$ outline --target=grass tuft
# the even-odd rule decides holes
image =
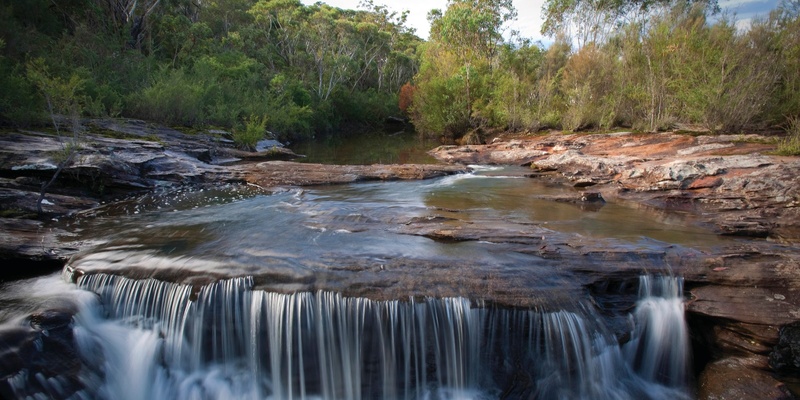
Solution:
[[[776,153],[780,155],[789,156],[800,156],[800,117],[791,117],[786,128],[787,134],[786,138],[779,142],[777,148]]]

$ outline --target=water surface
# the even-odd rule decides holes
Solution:
[[[295,161],[328,164],[351,165],[392,164],[433,164],[438,162],[426,152],[438,146],[437,142],[421,138],[419,134],[402,130],[394,132],[376,130],[346,135],[334,135],[323,138],[295,143],[289,146],[294,152],[306,156]]]
[[[690,397],[687,335],[680,277],[647,275],[639,271],[667,269],[666,250],[677,247],[707,248],[731,242],[715,235],[690,215],[660,212],[624,203],[586,204],[564,201],[580,195],[573,189],[526,177],[529,171],[521,168],[473,166],[475,172],[424,181],[377,182],[267,190],[246,186],[166,190],[94,211],[94,216],[66,222],[91,248],[73,259],[62,275],[6,284],[0,291],[0,340],[9,353],[44,358],[38,365],[78,363],[81,367],[61,371],[28,366],[5,382],[15,397],[166,399],[220,398],[476,400],[506,398],[682,399]],[[600,303],[586,287],[587,268],[616,273],[627,268],[642,276],[636,284],[639,294],[624,289]],[[575,267],[543,250],[552,245],[589,249],[629,251],[634,261],[600,259]],[[31,317],[45,309],[68,318]],[[446,240],[435,232],[462,232]],[[51,350],[26,353],[31,347]]]

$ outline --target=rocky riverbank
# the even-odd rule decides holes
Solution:
[[[228,184],[252,184],[269,188],[373,180],[420,179],[467,171],[464,167],[441,165],[418,165],[335,166],[282,161],[301,157],[274,141],[264,141],[254,153],[237,149],[227,132],[214,130],[191,134],[137,120],[93,120],[83,122],[87,130],[74,140],[74,157],[47,191],[42,203],[42,215],[37,213],[37,203],[43,184],[50,180],[68,150],[66,143],[73,141],[72,137],[60,138],[53,133],[25,130],[0,133],[0,258],[25,264],[24,273],[6,263],[0,276],[15,277],[38,274],[39,267],[47,270],[60,267],[82,247],[81,243],[70,240],[71,233],[61,229],[54,222],[78,212],[95,208],[101,205],[170,187]]]
[[[636,202],[651,207],[694,214],[714,225],[719,234],[754,238],[741,245],[721,249],[716,253],[672,264],[685,276],[691,298],[687,305],[699,374],[698,399],[780,399],[793,397],[781,380],[796,375],[800,367],[800,333],[800,258],[798,248],[800,241],[800,158],[772,156],[775,139],[757,135],[694,136],[674,133],[646,134],[623,133],[586,135],[553,133],[539,136],[498,139],[487,145],[438,147],[430,154],[447,163],[530,165],[534,176],[557,180],[606,199]]]
[[[60,268],[66,260],[92,243],[83,243],[58,220],[89,217],[98,207],[158,190],[184,186],[249,185],[271,190],[283,187],[376,180],[421,179],[467,171],[467,164],[530,165],[527,177],[576,187],[575,195],[546,199],[590,210],[606,201],[636,202],[644,206],[692,214],[715,226],[718,234],[738,236],[744,239],[715,250],[656,244],[645,250],[554,231],[530,224],[478,220],[451,209],[431,209],[427,216],[404,219],[335,221],[348,231],[380,229],[447,242],[478,241],[491,243],[500,251],[539,259],[552,268],[536,273],[564,281],[557,291],[549,280],[536,287],[526,266],[489,268],[469,261],[455,267],[445,260],[395,258],[377,263],[362,259],[330,259],[331,267],[302,276],[271,271],[253,277],[257,286],[269,290],[329,290],[376,299],[395,299],[413,296],[465,296],[514,307],[539,307],[559,296],[569,298],[588,291],[621,340],[625,340],[627,306],[635,296],[631,291],[643,269],[654,273],[672,271],[684,276],[691,298],[687,305],[698,371],[698,398],[792,398],[784,382],[800,369],[800,256],[796,250],[800,239],[800,159],[771,156],[772,139],[759,136],[698,136],[665,134],[549,135],[500,139],[486,146],[442,146],[431,153],[450,165],[404,165],[336,166],[286,162],[295,155],[283,147],[265,144],[258,153],[238,151],[223,131],[190,134],[133,120],[87,121],[90,131],[81,135],[76,155],[44,197],[42,216],[35,211],[41,185],[52,176],[63,153],[62,143],[55,135],[32,131],[17,131],[0,134],[0,257],[6,260],[1,274],[6,280]],[[157,271],[131,266],[131,278],[153,277],[201,284],[200,278],[214,280],[214,276],[185,276],[191,270]]]

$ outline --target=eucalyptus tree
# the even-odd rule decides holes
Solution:
[[[474,104],[484,105],[490,102],[490,79],[498,65],[498,53],[504,41],[503,36],[506,23],[516,18],[517,13],[510,0],[450,0],[444,13],[435,9],[429,15],[431,26],[430,42],[423,49],[420,71],[416,78],[419,89],[416,95],[417,104],[414,108],[415,121],[424,131],[441,132],[445,131],[454,136],[459,136],[479,122],[484,116],[475,114]]]
[[[635,23],[643,29],[647,29],[647,23],[654,12],[662,11],[676,5],[684,5],[702,4],[708,10],[712,12],[719,11],[718,0],[546,0],[542,9],[545,20],[541,30],[542,34],[553,36],[561,34],[572,38],[579,48],[590,43],[599,44],[606,41],[615,31],[626,24]]]

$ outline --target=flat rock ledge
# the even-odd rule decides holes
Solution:
[[[554,265],[544,277],[561,268],[572,288],[563,295],[588,290],[599,304],[614,304],[620,287],[628,287],[643,269],[670,270],[684,276],[689,299],[687,309],[697,366],[699,399],[746,398],[776,399],[793,398],[784,382],[786,376],[796,376],[800,366],[800,254],[797,250],[800,236],[800,160],[766,155],[773,148],[769,139],[758,136],[693,136],[670,134],[549,135],[501,140],[486,146],[439,147],[431,154],[452,165],[402,165],[336,166],[288,162],[290,151],[272,148],[254,153],[235,150],[223,131],[192,135],[134,120],[105,120],[86,123],[100,131],[83,134],[78,155],[44,198],[45,219],[34,212],[40,186],[54,174],[62,145],[54,135],[21,130],[0,135],[0,259],[34,263],[41,272],[43,264],[60,265],[85,247],[56,222],[74,212],[158,189],[184,185],[249,184],[263,187],[315,185],[380,180],[422,179],[468,171],[468,164],[530,165],[532,176],[565,182],[585,191],[579,204],[621,200],[701,215],[725,234],[745,237],[741,245],[705,252],[670,246],[650,252],[582,242],[569,235],[555,235],[538,227],[519,227],[518,231],[484,229],[477,225],[437,218],[414,220],[391,229],[443,241],[489,241],[509,251],[538,257]],[[321,279],[349,295],[379,298],[407,295],[412,288],[433,287],[445,295],[486,294],[492,301],[513,306],[535,305],[536,298],[530,296],[530,287],[515,286],[518,277],[530,271],[502,268],[490,279],[477,268],[455,268],[433,260],[426,265],[399,260],[394,264],[377,266],[362,260],[331,260],[342,267]],[[256,281],[271,290],[272,275]],[[309,290],[318,289],[314,276],[304,283]],[[625,312],[619,312],[618,324],[623,332]],[[0,274],[6,280],[10,275],[7,269]],[[182,277],[162,277],[166,280],[178,280]]]
[[[42,201],[42,214],[38,214],[37,203],[42,185],[49,181],[58,169],[59,160],[66,158],[66,144],[73,138],[40,131],[20,130],[0,133],[0,260],[13,260],[16,265],[24,264],[34,274],[38,267],[56,268],[81,249],[82,244],[70,240],[70,233],[56,228],[58,220],[76,213],[156,190],[187,185],[251,184],[263,187],[314,185],[355,182],[369,180],[424,179],[467,171],[465,167],[449,165],[401,165],[335,166],[284,161],[301,157],[274,141],[263,141],[255,152],[236,149],[227,132],[215,130],[190,134],[138,120],[120,119],[82,121],[87,130],[75,140],[76,152],[71,163],[62,170]],[[0,271],[0,281],[18,276],[10,271]]]
[[[467,172],[467,168],[459,166],[447,165],[416,165],[412,164],[398,165],[330,165],[276,161],[270,161],[246,165],[235,168],[235,176],[244,181],[264,187],[285,186],[299,186],[329,184],[339,184],[379,180],[383,181],[429,179],[457,173]]]
[[[776,139],[757,135],[692,136],[672,133],[644,134],[622,132],[610,134],[570,134],[554,133],[510,139],[500,139],[489,145],[442,146],[429,152],[437,159],[454,164],[497,164],[530,166],[535,174],[549,174],[577,187],[591,187],[591,191],[601,193],[604,198],[628,200],[659,208],[697,213],[715,225],[720,234],[735,236],[755,237],[790,243],[800,243],[800,158],[767,155],[775,149]]]
[[[437,159],[454,164],[498,164],[531,166],[532,175],[560,181],[601,195],[606,200],[630,201],[666,210],[695,213],[714,226],[719,234],[743,237],[743,245],[719,250],[718,254],[707,254],[677,269],[684,275],[690,297],[687,308],[698,370],[698,399],[729,399],[736,398],[785,399],[796,398],[784,382],[800,372],[800,279],[800,258],[797,246],[800,242],[800,158],[768,155],[775,149],[776,139],[757,135],[692,136],[672,133],[640,134],[623,132],[610,134],[573,134],[553,133],[535,136],[496,139],[491,145],[443,146],[429,152]]]

